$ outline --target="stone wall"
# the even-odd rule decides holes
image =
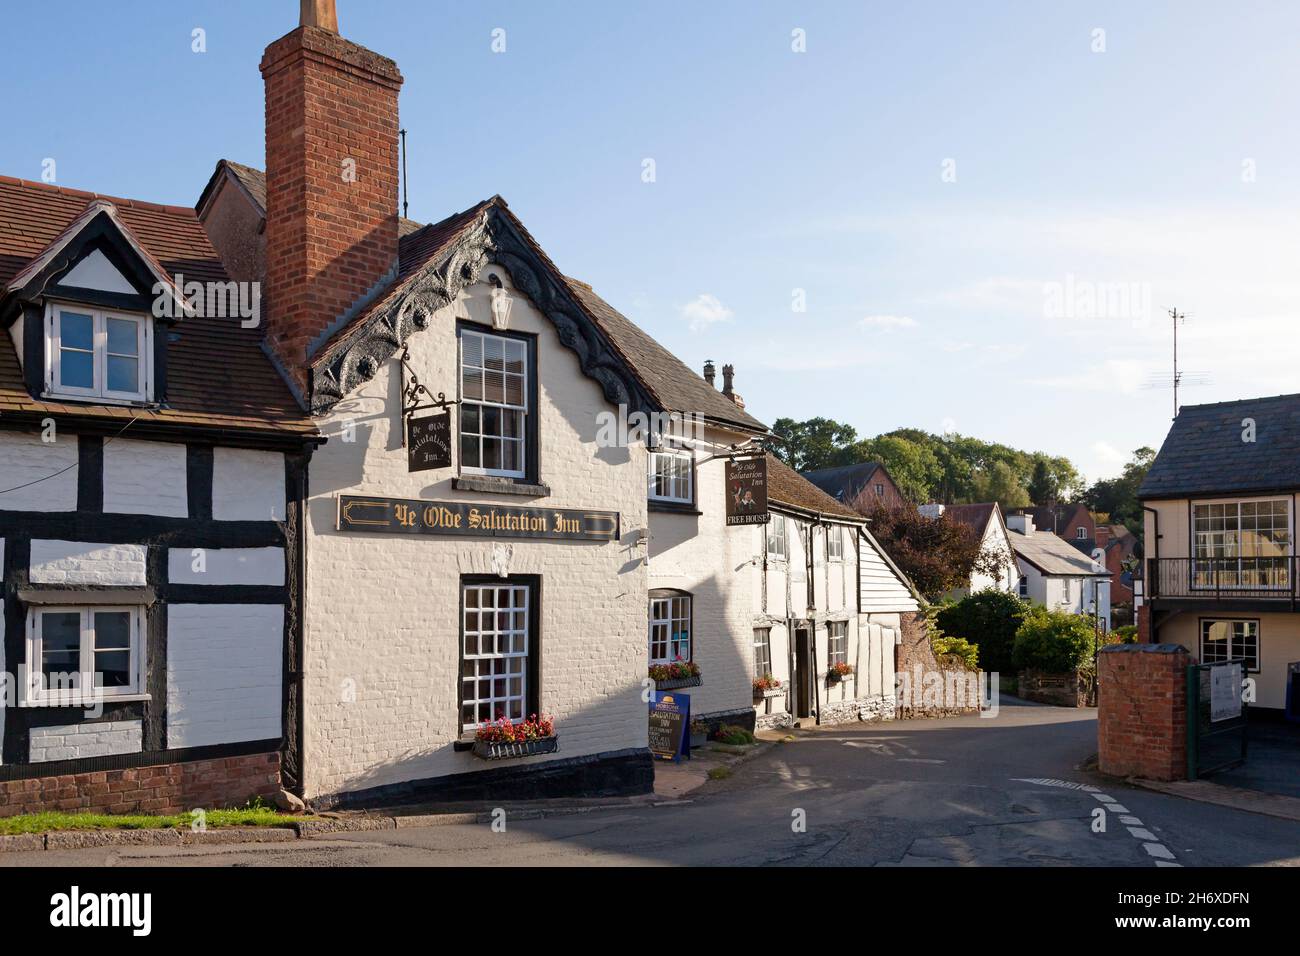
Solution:
[[[1049,673],[1027,668],[1018,675],[1018,696],[1026,700],[1058,706],[1079,708],[1089,706],[1090,686],[1088,680],[1077,671],[1066,673]]]
[[[199,809],[239,807],[254,797],[271,798],[280,789],[280,761],[276,752],[149,766],[0,781],[0,816],[45,811],[170,814]]]
[[[896,716],[900,718],[953,716],[979,712],[978,701],[962,706],[936,705],[926,701],[924,681],[937,674],[945,686],[959,682],[968,683],[970,672],[963,668],[940,664],[931,646],[924,613],[918,611],[901,615],[901,642],[896,648],[896,679],[895,700]],[[910,694],[903,691],[904,677],[912,690]]]
[[[1157,780],[1174,780],[1186,778],[1186,667],[1195,661],[1180,644],[1130,644],[1104,647],[1099,654],[1099,699],[1098,722],[1099,768],[1103,773]]]

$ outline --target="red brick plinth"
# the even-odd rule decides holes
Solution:
[[[1130,644],[1105,647],[1098,656],[1099,679],[1098,720],[1099,769],[1106,774],[1166,781],[1186,778],[1186,667],[1194,661],[1184,647],[1172,644]]]

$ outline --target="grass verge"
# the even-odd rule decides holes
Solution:
[[[121,830],[190,828],[194,822],[194,814],[190,812],[172,815],[123,815],[88,813],[43,812],[0,817],[0,835],[30,834],[71,830]],[[294,815],[282,813],[270,806],[251,805],[241,809],[215,809],[205,811],[204,825],[208,828],[235,827],[288,827],[303,820],[312,818],[308,815]]]

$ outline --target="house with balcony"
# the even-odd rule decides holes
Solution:
[[[1182,407],[1139,492],[1145,512],[1145,560],[1138,620],[1141,641],[1182,644],[1203,664],[1240,659],[1255,685],[1255,707],[1280,711],[1288,707],[1288,682],[1292,682],[1290,708],[1300,708],[1300,686],[1292,671],[1300,668],[1300,612],[1295,543],[1297,494],[1300,490],[1300,394]]]

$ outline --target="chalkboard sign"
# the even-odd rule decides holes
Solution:
[[[689,757],[690,698],[687,694],[659,692],[655,691],[649,703],[649,748],[655,756],[665,759],[679,760],[683,756]]]
[[[408,420],[408,468],[410,472],[450,467],[452,463],[450,414],[446,412],[418,419],[413,418]]]
[[[765,458],[729,460],[726,466],[726,525],[766,524],[769,520],[767,486],[767,463]]]

